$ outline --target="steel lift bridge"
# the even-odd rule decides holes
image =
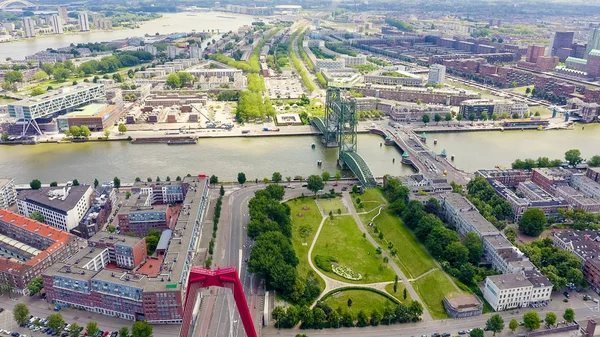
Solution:
[[[325,118],[315,117],[312,120],[315,125],[323,134],[322,143],[327,147],[338,147],[339,151],[338,165],[343,168],[349,168],[358,178],[365,187],[372,187],[376,186],[376,181],[370,169],[365,161],[357,152],[357,136],[358,116],[356,112],[356,103],[355,99],[338,88],[328,88],[326,98]]]

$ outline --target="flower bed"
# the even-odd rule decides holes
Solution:
[[[331,267],[332,267],[332,271],[337,275],[347,279],[357,281],[362,279],[362,275],[361,274],[354,271],[350,268],[342,265],[336,264],[332,264]]]

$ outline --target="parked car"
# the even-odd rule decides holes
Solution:
[[[466,333],[466,331],[462,330],[458,331],[458,334],[461,335],[465,335]]]
[[[570,298],[570,294],[569,293],[565,291],[563,294],[567,299]]]

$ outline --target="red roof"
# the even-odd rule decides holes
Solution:
[[[73,235],[55,228],[20,215],[0,208],[0,220],[25,229],[36,234],[52,239],[55,242],[45,250],[25,263],[28,266],[33,266],[45,259],[48,256],[66,244]]]

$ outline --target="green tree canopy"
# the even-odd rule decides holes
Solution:
[[[519,230],[524,234],[530,236],[536,237],[540,235],[544,230],[547,222],[545,214],[543,211],[537,208],[531,208],[524,211],[523,215],[519,221]]]
[[[274,183],[278,183],[282,181],[282,176],[280,172],[274,172],[272,175],[272,179],[271,179]]]
[[[137,321],[133,324],[132,329],[132,336],[135,337],[152,337],[153,335],[153,330],[152,326],[145,321]]]
[[[307,188],[311,191],[316,194],[316,193],[324,188],[324,183],[322,177],[318,175],[312,175],[308,177],[307,182]]]
[[[19,325],[23,325],[24,324],[29,320],[29,316],[30,314],[29,309],[26,304],[20,303],[18,303],[14,306],[13,311],[13,315],[14,319]]]
[[[238,172],[237,179],[238,183],[242,185],[246,182],[246,177],[245,173],[241,172],[239,174]]]
[[[118,128],[118,132],[123,133],[127,132],[127,127],[123,123],[119,123]]]
[[[538,329],[540,326],[540,318],[537,312],[533,311],[528,311],[530,312],[525,313],[523,317],[524,326],[529,329],[532,330]]]
[[[33,220],[44,223],[45,221],[45,219],[43,215],[40,211],[35,211],[31,213],[29,217]]]
[[[573,309],[571,308],[567,308],[564,313],[563,316],[564,320],[568,322],[573,322],[575,318],[575,314]]]
[[[31,181],[30,184],[31,189],[36,190],[41,188],[41,184],[40,180],[36,179],[35,179]]]
[[[61,331],[64,327],[65,323],[61,313],[54,313],[56,314],[52,314],[47,317],[47,324],[49,328],[55,331]]]
[[[43,287],[43,283],[41,278],[39,277],[32,279],[27,285],[27,287],[30,293],[30,295],[34,295],[40,292]]]
[[[548,312],[546,315],[545,320],[546,324],[551,325],[549,326],[554,326],[556,323],[557,317],[555,313],[553,312]]]
[[[494,337],[496,333],[501,332],[504,328],[504,321],[502,317],[498,314],[495,314],[490,317],[486,322],[486,328],[491,331],[493,331],[494,335]]]
[[[588,166],[593,167],[599,167],[600,165],[600,155],[594,155],[596,156],[592,156],[587,162]]]
[[[430,118],[429,115],[425,114],[424,114],[422,118],[422,122],[426,124],[430,122]]]
[[[565,152],[565,159],[571,166],[575,166],[583,161],[581,157],[581,152],[577,149],[572,149]]]
[[[86,331],[88,332],[88,336],[92,336],[94,335],[99,331],[97,323],[94,321],[89,321],[86,326]]]
[[[513,332],[518,328],[519,324],[517,320],[513,318],[510,322],[509,325],[510,330]]]
[[[69,337],[79,337],[80,333],[80,327],[77,323],[73,322],[75,323],[71,323],[71,325],[69,328]],[[129,337],[128,335],[127,337]]]

